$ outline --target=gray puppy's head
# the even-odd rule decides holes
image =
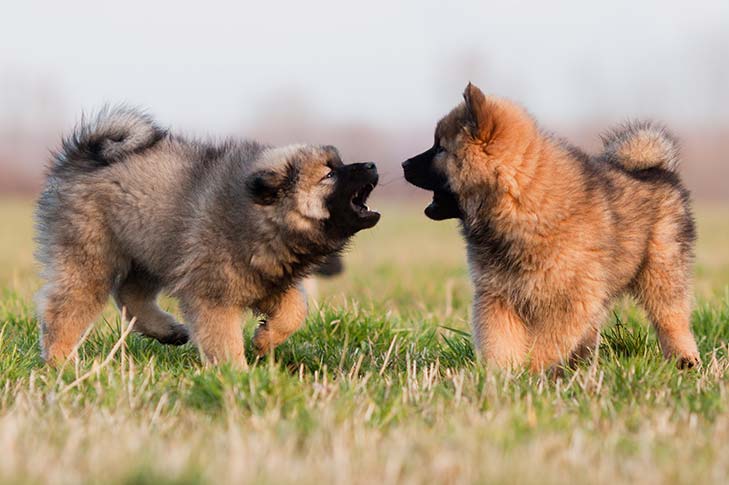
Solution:
[[[267,213],[269,219],[293,232],[304,234],[313,239],[344,240],[361,230],[373,227],[380,219],[379,213],[366,207],[367,199],[378,182],[378,174],[375,164],[370,162],[364,163],[344,164],[336,148],[329,146],[293,145],[277,148],[268,148],[262,152],[246,182],[248,193],[254,203]]]

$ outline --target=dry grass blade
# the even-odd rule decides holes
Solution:
[[[390,357],[397,340],[397,335],[393,337],[389,347],[386,354],[381,368],[378,375],[382,376],[386,369],[390,359]]]
[[[389,206],[379,228],[358,239],[347,256],[345,276],[320,282],[320,305],[309,313],[308,323],[276,350],[276,359],[255,360],[250,340],[253,318],[244,325],[250,368],[203,366],[194,345],[164,346],[148,338],[128,336],[141,322],[117,325],[119,313],[109,304],[102,317],[112,324],[90,326],[80,349],[64,371],[41,364],[38,346],[39,329],[30,298],[34,290],[28,203],[24,243],[0,252],[25,251],[28,265],[22,272],[28,292],[6,286],[0,293],[0,483],[352,483],[537,483],[722,483],[729,470],[729,384],[729,250],[729,219],[724,212],[705,224],[707,212],[700,211],[697,279],[701,287],[692,320],[705,366],[683,373],[663,359],[647,318],[628,301],[617,305],[621,329],[606,325],[597,353],[556,379],[547,374],[533,376],[522,370],[501,372],[483,367],[475,358],[468,326],[471,298],[461,239],[455,223],[430,224],[418,211]],[[18,231],[4,217],[0,217],[0,239]],[[180,317],[174,302],[163,297],[159,305]]]
[[[104,360],[98,366],[94,366],[88,371],[60,390],[59,395],[62,395],[73,389],[92,376],[99,373],[104,368],[110,364],[117,352],[125,343],[128,336],[132,331],[137,317],[133,317],[130,321],[128,326],[122,331],[120,336]]]

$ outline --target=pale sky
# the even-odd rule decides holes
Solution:
[[[334,120],[358,120],[387,127],[423,121],[429,124],[458,101],[466,81],[474,81],[487,91],[519,100],[540,118],[572,123],[593,118],[650,114],[674,120],[709,123],[729,119],[729,1],[680,1],[454,2],[337,1],[255,2],[126,0],[122,2],[22,0],[4,3],[0,16],[0,115],[26,112],[25,105],[44,102],[35,93],[37,85],[51,90],[51,96],[62,100],[59,109],[67,120],[107,102],[127,102],[146,106],[159,118],[182,127],[212,131],[237,129],[251,123],[263,106],[271,106],[296,96],[318,113]]]

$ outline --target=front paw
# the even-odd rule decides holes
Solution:
[[[701,360],[697,352],[696,354],[691,354],[678,357],[677,367],[680,369],[687,369],[696,368],[701,365]]]
[[[253,339],[253,344],[257,355],[262,356],[271,351],[275,346],[273,342],[271,332],[265,321],[261,321],[254,333]]]

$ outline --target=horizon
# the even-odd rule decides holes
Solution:
[[[359,121],[391,129],[441,116],[459,99],[466,82],[473,81],[486,91],[523,102],[540,120],[571,125],[595,119],[652,116],[671,122],[702,123],[729,123],[729,2],[705,1],[688,11],[680,1],[634,3],[622,0],[605,5],[586,5],[570,0],[547,5],[531,1],[529,7],[498,3],[468,2],[444,8],[434,1],[394,3],[378,1],[354,6],[325,1],[301,3],[272,2],[250,6],[213,0],[203,12],[193,2],[126,2],[123,8],[85,0],[63,5],[43,0],[32,0],[9,8],[1,32],[2,125],[12,117],[31,123],[27,105],[37,104],[66,124],[106,103],[127,102],[149,108],[155,115],[180,128],[214,133],[236,132],[254,125],[260,112],[283,98],[295,100],[315,116],[337,122]]]

